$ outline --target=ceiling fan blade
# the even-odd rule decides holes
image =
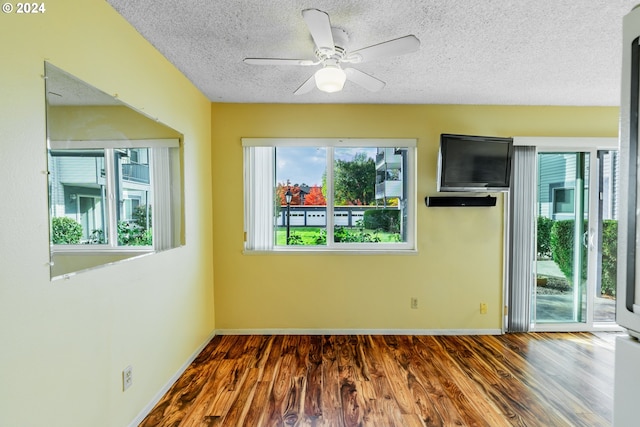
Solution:
[[[316,46],[322,53],[335,51],[335,46],[332,33],[330,21],[328,14],[317,9],[306,9],[302,11],[303,18],[307,25]]]
[[[385,87],[386,83],[372,76],[354,68],[347,68],[343,71],[345,71],[347,79],[352,82],[370,91],[375,92],[382,90]]]
[[[311,60],[291,59],[269,58],[245,58],[243,61],[248,64],[257,65],[286,65],[303,66],[307,66],[316,65],[317,63]]]
[[[313,74],[312,76],[303,83],[294,93],[294,95],[298,95],[305,94],[309,92],[315,88],[315,79]]]
[[[357,50],[349,53],[347,60],[355,63],[364,62],[386,57],[401,55],[417,51],[419,49],[420,43],[419,39],[413,35],[409,35],[400,38],[384,42]]]

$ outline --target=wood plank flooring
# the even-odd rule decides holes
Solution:
[[[610,426],[612,421],[614,356],[614,334],[564,333],[533,333],[496,336],[406,336],[346,335],[216,336],[183,374],[140,425],[144,427],[172,426],[327,427],[535,426]]]

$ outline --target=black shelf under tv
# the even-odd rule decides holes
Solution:
[[[492,196],[487,196],[483,197],[473,196],[427,196],[424,201],[428,207],[490,207],[496,205],[496,197]]]

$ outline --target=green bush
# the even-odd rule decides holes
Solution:
[[[106,243],[106,240],[104,235],[104,231],[100,229],[94,229],[91,233],[89,237],[88,244],[102,244]]]
[[[382,242],[380,238],[377,231],[372,233],[364,230],[363,228],[349,229],[345,227],[336,227],[334,230],[334,238],[335,242],[350,243],[361,243],[365,242],[370,243],[375,243]],[[361,226],[361,221],[358,221],[360,227]]]
[[[602,262],[601,285],[601,293],[605,295],[614,296],[616,295],[617,272],[617,248],[618,226],[617,220],[604,220],[603,223],[602,246]]]
[[[553,225],[554,221],[550,218],[542,216],[538,216],[537,221],[537,256],[540,258],[551,258],[551,229]]]
[[[550,239],[550,247],[553,260],[558,266],[569,282],[573,284],[573,273],[574,233],[574,220],[560,220],[554,222],[551,228]],[[583,281],[586,277],[587,265],[586,251],[583,251],[582,260],[582,268],[581,277]],[[586,221],[585,228],[586,230]]]
[[[140,227],[144,229],[148,229],[152,227],[152,208],[150,205],[148,208],[148,215],[147,212],[147,205],[138,205],[132,213],[132,217],[135,223]],[[149,221],[147,225],[147,217]]]
[[[133,222],[122,221],[118,222],[117,228],[118,232],[118,245],[139,246],[152,246],[152,232],[151,225],[152,221],[151,206],[148,207],[149,211],[147,215],[147,205],[140,205],[135,208],[132,214]]]
[[[386,232],[395,233],[399,232],[400,216],[400,210],[394,209],[372,209],[364,211],[364,228],[371,230],[380,230]]]
[[[345,243],[358,242],[360,241],[357,234],[353,232],[351,232],[348,228],[344,227],[336,227],[334,230],[334,238],[335,242],[341,242]]]
[[[82,226],[79,222],[67,217],[55,217],[51,219],[52,225],[52,244],[79,244],[83,234]]]
[[[616,296],[617,270],[617,220],[603,220],[602,243],[602,256],[601,287],[601,294],[611,296]],[[557,221],[553,224],[550,236],[550,245],[553,259],[570,283],[573,283],[573,246],[574,224],[574,220]],[[583,251],[582,267],[582,280],[585,280],[587,269],[587,250]],[[587,230],[587,223],[585,222],[585,230]]]
[[[304,243],[302,237],[294,232],[291,232],[287,244],[290,245],[303,245]]]
[[[317,234],[313,243],[317,245],[326,245],[326,229],[322,228],[323,229],[319,229]]]
[[[152,233],[151,229],[144,229],[135,224],[131,224],[124,221],[119,221],[117,225],[118,243],[119,245],[134,246],[152,246]]]

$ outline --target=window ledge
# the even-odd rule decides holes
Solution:
[[[333,255],[382,255],[387,256],[391,255],[404,256],[409,256],[418,255],[418,251],[413,249],[391,250],[364,250],[360,249],[356,250],[312,249],[273,249],[271,250],[243,250],[243,255],[312,255],[316,256]]]
[[[51,253],[58,255],[72,255],[76,254],[81,255],[81,254],[90,255],[116,255],[120,254],[125,255],[131,255],[153,253],[154,251],[153,247],[149,246],[127,247],[112,247],[101,245],[66,245],[62,246],[56,245],[51,245]]]

